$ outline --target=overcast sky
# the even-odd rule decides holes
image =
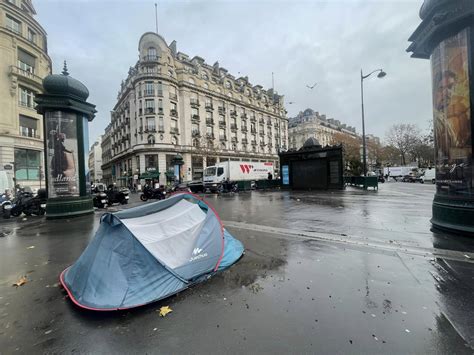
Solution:
[[[286,1],[252,0],[244,1],[192,1],[160,0],[158,4],[159,20],[159,32],[169,44],[173,40],[177,40],[178,50],[191,56],[200,55],[211,65],[216,61],[236,77],[247,75],[253,85],[259,84],[266,88],[271,88],[271,72],[275,73],[275,90],[284,95],[289,118],[309,107],[361,130],[360,85],[360,68],[366,73],[382,67],[388,74],[383,80],[374,76],[364,81],[366,116],[366,131],[384,138],[386,130],[393,124],[401,122],[415,123],[425,130],[432,117],[430,69],[429,60],[412,59],[405,50],[409,44],[407,39],[420,22],[418,15],[422,0],[370,0]],[[54,73],[60,73],[63,60],[67,60],[70,74],[84,83],[90,91],[89,101],[97,106],[98,113],[90,127],[90,143],[100,135],[110,120],[110,111],[114,106],[121,81],[126,78],[128,68],[136,63],[138,56],[138,40],[144,32],[155,30],[154,1],[118,0],[113,1],[97,0],[38,0],[33,2],[38,14],[37,18],[48,33],[48,44]],[[312,90],[306,88],[315,82],[319,84]]]

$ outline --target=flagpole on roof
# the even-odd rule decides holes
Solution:
[[[158,22],[157,7],[157,3],[155,3],[155,16],[156,30],[157,35],[158,33]]]

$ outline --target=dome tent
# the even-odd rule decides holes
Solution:
[[[102,216],[100,225],[94,238],[76,262],[61,273],[60,280],[73,302],[80,307],[92,310],[116,310],[136,307],[168,297],[206,279],[215,273],[229,267],[243,255],[244,249],[242,244],[231,236],[223,227],[217,214],[208,204],[191,194],[177,194],[166,200],[144,205],[115,213],[107,213]]]

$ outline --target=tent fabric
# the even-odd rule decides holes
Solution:
[[[102,216],[100,225],[93,239],[76,262],[60,274],[60,281],[69,294],[72,301],[81,307],[96,310],[113,310],[131,308],[159,300],[181,291],[193,284],[205,280],[208,276],[229,267],[243,255],[244,248],[241,242],[233,238],[228,231],[224,230],[216,212],[202,200],[190,194],[179,194],[162,201],[148,204],[111,214],[107,213]]]

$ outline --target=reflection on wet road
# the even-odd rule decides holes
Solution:
[[[112,353],[116,352],[215,353],[269,352],[276,353],[440,353],[472,354],[474,342],[472,295],[474,271],[473,240],[430,232],[430,221],[433,186],[427,185],[394,183],[381,185],[379,192],[352,190],[337,192],[256,192],[222,196],[205,195],[205,199],[215,206],[229,231],[244,243],[247,253],[236,265],[206,282],[167,300],[131,311],[102,314],[85,312],[73,306],[57,286],[58,273],[79,256],[96,230],[100,214],[68,221],[47,221],[31,218],[25,221],[1,223],[0,229],[0,347],[5,353],[22,352],[49,352]],[[157,310],[164,305],[170,305],[174,312],[165,318],[159,318]],[[22,287],[11,286],[23,274],[29,281]]]

